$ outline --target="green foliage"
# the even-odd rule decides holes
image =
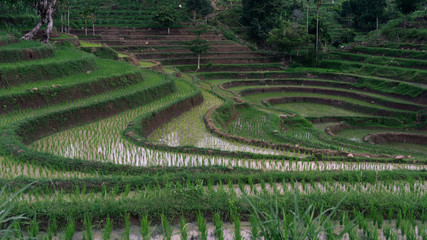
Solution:
[[[396,4],[396,8],[405,15],[406,15],[415,11],[417,7],[417,4],[420,3],[420,0],[394,0],[395,4]]]
[[[28,41],[21,40],[19,43],[8,45],[0,48],[0,63],[8,63],[20,61],[39,59],[53,57],[55,53],[55,48],[50,45],[46,45],[38,42]]]
[[[282,11],[283,4],[281,0],[271,0],[267,1],[251,0],[243,0],[243,14],[242,19],[245,25],[249,27],[249,32],[251,37],[256,41],[260,43],[265,43],[268,37],[270,31],[277,27],[277,24],[281,22],[280,19],[283,12]]]
[[[326,22],[321,19],[319,19],[319,44],[323,44],[330,43],[331,41],[331,37],[329,33],[328,34],[328,30]],[[316,28],[317,22],[316,18],[311,18],[311,20],[309,22],[309,27],[308,32],[310,36],[310,38],[314,45],[315,45],[316,41]]]
[[[15,224],[19,225],[19,221],[24,220],[24,214],[18,215],[13,214],[14,209],[17,203],[14,199],[20,194],[30,187],[32,184],[25,186],[14,193],[10,194],[6,191],[7,185],[5,184],[0,190],[0,209],[2,209],[0,212],[0,226],[3,226],[0,230],[0,240],[5,240],[10,238],[14,236],[15,232],[19,231],[19,229],[14,229]]]
[[[344,199],[339,202],[336,206],[317,213],[313,205],[308,206],[304,212],[300,207],[299,191],[296,188],[295,193],[295,209],[289,213],[278,202],[273,199],[266,201],[259,199],[258,204],[247,198],[244,199],[250,204],[252,211],[252,216],[255,216],[256,220],[254,222],[256,223],[261,235],[264,239],[273,239],[277,240],[282,239],[320,239],[321,234],[326,234],[327,239],[340,239],[347,233],[356,226],[355,220],[349,223],[337,234],[333,233],[333,229],[330,223],[332,219],[336,214]],[[260,201],[262,205],[259,204]]]
[[[157,23],[163,27],[167,27],[168,29],[179,22],[180,18],[180,13],[175,7],[171,6],[160,6],[153,14],[153,15],[152,19]]]
[[[387,3],[386,0],[346,0],[341,3],[340,12],[340,16],[344,18],[353,18],[352,22],[354,27],[365,31],[372,30],[376,28],[376,20],[381,21],[385,20],[384,14],[385,8]]]
[[[188,47],[191,52],[196,56],[207,53],[209,51],[210,47],[207,43],[207,41],[203,39],[199,38],[197,38],[189,42],[190,47]]]
[[[209,0],[185,0],[185,5],[186,7],[189,11],[194,13],[194,18],[196,18],[198,14],[199,15],[202,17],[204,17],[213,11],[213,8]]]
[[[8,63],[0,65],[0,74],[2,81],[0,82],[0,86],[8,88],[19,84],[40,81],[71,75],[76,73],[94,70],[96,67],[95,57],[89,54],[85,54],[80,51],[72,49],[63,49],[61,50],[57,49],[55,57],[24,62],[14,63]]]
[[[116,51],[112,48],[108,46],[102,46],[100,47],[81,47],[80,49],[86,52],[91,53],[100,58],[106,59],[117,60],[119,59],[118,52]]]
[[[353,29],[348,28],[346,29],[342,32],[342,33],[340,37],[340,41],[343,43],[348,43],[353,42],[356,36],[356,34]]]
[[[269,44],[284,57],[284,53],[288,53],[291,62],[291,53],[293,50],[298,49],[302,46],[306,45],[309,39],[309,37],[304,26],[298,24],[287,21],[282,23],[281,23],[279,27],[272,30],[269,35],[267,42]]]

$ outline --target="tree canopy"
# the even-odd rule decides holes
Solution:
[[[189,11],[193,12],[195,18],[198,16],[203,16],[203,17],[207,15],[213,11],[213,8],[209,0],[186,0],[185,3],[186,3],[186,7]]]
[[[293,50],[298,49],[303,46],[308,42],[309,37],[306,30],[305,26],[303,26],[297,23],[288,21],[285,21],[280,24],[278,28],[273,29],[270,33],[267,42],[270,45],[277,51],[281,53],[284,59],[285,53],[288,53],[291,62],[292,61],[291,54]]]
[[[180,17],[179,12],[177,9],[172,6],[163,6],[159,8],[154,12],[153,16],[153,20],[162,26],[168,28],[168,35],[170,32],[170,27],[171,27],[178,22]]]
[[[242,19],[245,24],[249,27],[249,33],[251,37],[255,40],[260,43],[264,43],[268,37],[271,30],[275,28],[280,21],[283,11],[283,0],[271,0],[267,1],[259,0],[243,0],[243,14]]]
[[[378,21],[382,20],[386,5],[386,0],[347,0],[342,2],[340,12],[341,17],[348,17],[353,18],[353,27],[366,31],[376,29]]]

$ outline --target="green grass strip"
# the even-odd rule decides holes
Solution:
[[[55,78],[63,77],[77,73],[88,71],[91,71],[97,68],[95,58],[93,55],[84,53],[80,51],[72,49],[57,49],[55,57],[31,61],[12,63],[8,63],[0,65],[0,87],[5,88],[9,88],[12,86],[30,82],[34,82],[47,80]]]

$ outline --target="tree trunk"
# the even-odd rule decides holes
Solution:
[[[168,27],[168,35],[170,35],[170,27]]]
[[[290,64],[292,61],[292,56],[291,52],[289,52],[289,56]]]
[[[55,7],[57,0],[51,0],[51,2],[50,2],[47,16],[48,18],[48,23],[45,34],[44,34],[42,42],[50,44],[50,35],[52,31],[53,27],[53,16],[55,9]]]
[[[307,16],[306,23],[307,33],[309,29],[309,1],[307,1]]]
[[[31,31],[24,35],[21,39],[26,40],[32,40],[32,39],[37,33],[43,24],[44,24],[41,20]]]
[[[316,60],[317,58],[318,51],[319,39],[319,8],[318,6],[317,11],[316,27]]]
[[[95,36],[95,28],[94,21],[92,21],[92,26],[93,36]]]
[[[380,29],[379,28],[379,18],[377,14],[376,19],[376,30]]]
[[[403,25],[403,29],[406,29],[407,17],[407,16],[405,13]]]
[[[63,14],[61,10],[60,20],[61,18],[61,32],[64,32],[63,18]]]
[[[86,19],[85,22],[85,36],[88,36],[87,23]]]
[[[199,53],[198,55],[198,62],[197,71],[200,70],[200,58],[201,58]]]
[[[67,33],[70,34],[70,4],[68,0],[68,12],[67,15],[68,13],[67,19],[68,17],[67,22]]]

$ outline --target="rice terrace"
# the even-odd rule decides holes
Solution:
[[[326,240],[383,239],[427,240],[427,2],[421,0],[76,0],[0,0],[0,240],[23,239],[121,239],[280,240]]]

